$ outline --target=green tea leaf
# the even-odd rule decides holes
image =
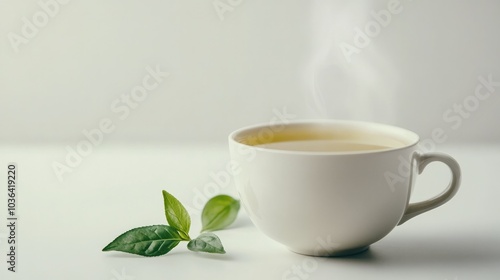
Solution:
[[[212,231],[225,228],[226,227],[233,223],[237,216],[238,212],[240,208],[240,202],[230,196],[226,195],[218,195],[209,200],[204,207],[202,213],[202,232],[207,231]]]
[[[164,201],[165,215],[169,225],[177,229],[183,239],[188,241],[192,239],[189,237],[189,233],[191,222],[190,216],[185,208],[174,196],[167,192],[168,191],[162,190]]]
[[[176,229],[167,225],[154,225],[152,226],[146,226],[132,229],[122,234],[104,248],[103,251],[118,251],[150,257],[163,255],[167,253],[180,243],[180,241],[183,240]]]
[[[187,246],[189,250],[197,252],[201,252],[214,253],[223,254],[226,252],[225,251],[222,244],[220,240],[215,234],[209,232],[207,233],[203,233],[195,239],[191,240],[188,244]]]

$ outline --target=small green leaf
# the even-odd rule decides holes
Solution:
[[[218,195],[209,200],[204,207],[202,213],[202,232],[207,231],[212,231],[225,228],[226,227],[233,223],[237,216],[238,212],[240,208],[240,202],[230,196],[226,195]]]
[[[150,257],[163,255],[167,253],[180,243],[180,241],[183,240],[176,229],[167,225],[154,225],[152,226],[146,226],[132,229],[122,234],[104,248],[103,251],[118,251]]]
[[[207,232],[209,233],[203,233],[195,239],[191,240],[188,244],[187,246],[189,250],[197,252],[201,252],[214,253],[223,254],[226,252],[225,251],[222,244],[220,240],[215,234],[211,233]]]
[[[165,215],[169,225],[177,229],[183,239],[188,241],[192,239],[189,237],[189,233],[191,222],[190,215],[181,203],[174,196],[167,192],[168,191],[162,190],[164,201]]]

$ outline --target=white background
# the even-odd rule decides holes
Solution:
[[[242,0],[173,0],[118,1],[74,0],[53,7],[49,17],[38,1],[0,0],[0,224],[6,222],[5,168],[10,161],[18,162],[19,274],[8,273],[2,257],[7,250],[7,227],[0,226],[0,278],[5,279],[201,279],[291,279],[289,270],[315,259],[318,267],[308,272],[308,279],[499,279],[500,235],[498,193],[500,86],[495,85],[481,101],[474,95],[481,77],[500,82],[500,2],[495,0],[463,1],[401,0],[383,24],[376,23],[375,16],[387,15],[389,0],[354,1]],[[200,209],[195,203],[221,192],[237,196],[232,182],[213,190],[214,174],[225,172],[229,158],[225,137],[233,130],[246,125],[269,122],[281,117],[294,118],[331,118],[375,121],[403,126],[420,134],[423,140],[430,140],[437,130],[442,141],[426,141],[437,150],[451,154],[462,165],[463,183],[456,197],[445,205],[398,227],[364,254],[346,258],[313,259],[292,253],[259,232],[248,219],[244,211],[230,229],[218,232],[228,254],[223,256],[195,255],[180,246],[167,256],[152,259],[99,251],[121,232],[137,226],[165,223],[160,192],[165,188],[186,205],[193,217],[193,229],[199,228]],[[419,178],[411,201],[425,200],[443,189],[448,180],[445,166],[429,166]],[[127,116],[113,108],[148,79],[151,69],[157,69],[170,75],[152,88]],[[103,139],[59,178],[54,170],[54,162],[68,165],[68,156],[86,142],[83,131],[95,133],[99,128]],[[355,44],[368,25],[373,33],[362,46]],[[347,57],[340,47],[349,44],[358,50]],[[218,13],[213,3],[225,3],[226,10]],[[101,122],[113,127],[110,132],[102,132]],[[471,108],[460,114],[453,110],[459,106]],[[37,20],[42,23],[23,34]]]
[[[451,142],[472,141],[500,141],[500,131],[496,127],[500,114],[500,86],[487,99],[475,104],[473,99],[465,116],[450,112],[454,119],[446,121],[442,115],[474,94],[480,76],[492,75],[493,81],[500,81],[499,1],[490,0],[470,1],[420,1],[400,0],[396,13],[377,30],[373,26],[370,41],[352,55],[349,64],[340,47],[343,43],[355,46],[356,28],[364,30],[374,22],[374,14],[388,9],[389,1],[231,1],[232,8],[218,13],[211,0],[199,1],[72,1],[58,6],[45,23],[39,13],[44,11],[37,1],[16,1],[2,0],[0,5],[0,82],[1,142],[74,143],[83,138],[81,130],[97,128],[101,119],[110,118],[116,126],[116,130],[105,138],[112,143],[124,141],[213,141],[224,142],[228,133],[240,126],[269,121],[274,115],[273,110],[285,110],[299,118],[333,118],[377,121],[404,126],[427,138],[437,126],[445,130]],[[111,109],[112,102],[141,84],[148,66],[170,73],[169,77],[154,90],[123,121]],[[38,26],[29,39],[21,33],[26,24],[23,18]],[[12,43],[12,34],[24,37],[27,41]]]

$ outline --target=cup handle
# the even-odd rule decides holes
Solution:
[[[423,154],[415,153],[414,157],[416,161],[418,174],[421,174],[425,167],[431,162],[438,161],[447,165],[451,171],[451,180],[445,191],[431,199],[416,203],[408,204],[407,208],[398,225],[400,225],[412,218],[442,205],[451,199],[458,191],[461,179],[461,172],[460,167],[456,160],[446,154],[438,153],[429,153]]]

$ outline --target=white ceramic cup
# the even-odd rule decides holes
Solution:
[[[419,135],[405,129],[382,124],[352,121],[320,120],[305,120],[273,125],[258,125],[240,129],[230,134],[229,144],[235,181],[242,203],[254,224],[265,234],[297,253],[318,256],[339,256],[353,254],[366,250],[368,246],[386,236],[393,228],[418,215],[444,204],[455,195],[459,187],[461,174],[459,164],[448,155],[437,153],[422,153],[418,151]],[[417,203],[409,203],[416,175],[422,172],[426,165],[436,160],[447,165],[451,171],[451,180],[446,190],[436,197]],[[267,148],[258,145],[287,140],[316,140],[320,139],[340,140],[387,146],[388,149],[347,151],[303,151]]]

